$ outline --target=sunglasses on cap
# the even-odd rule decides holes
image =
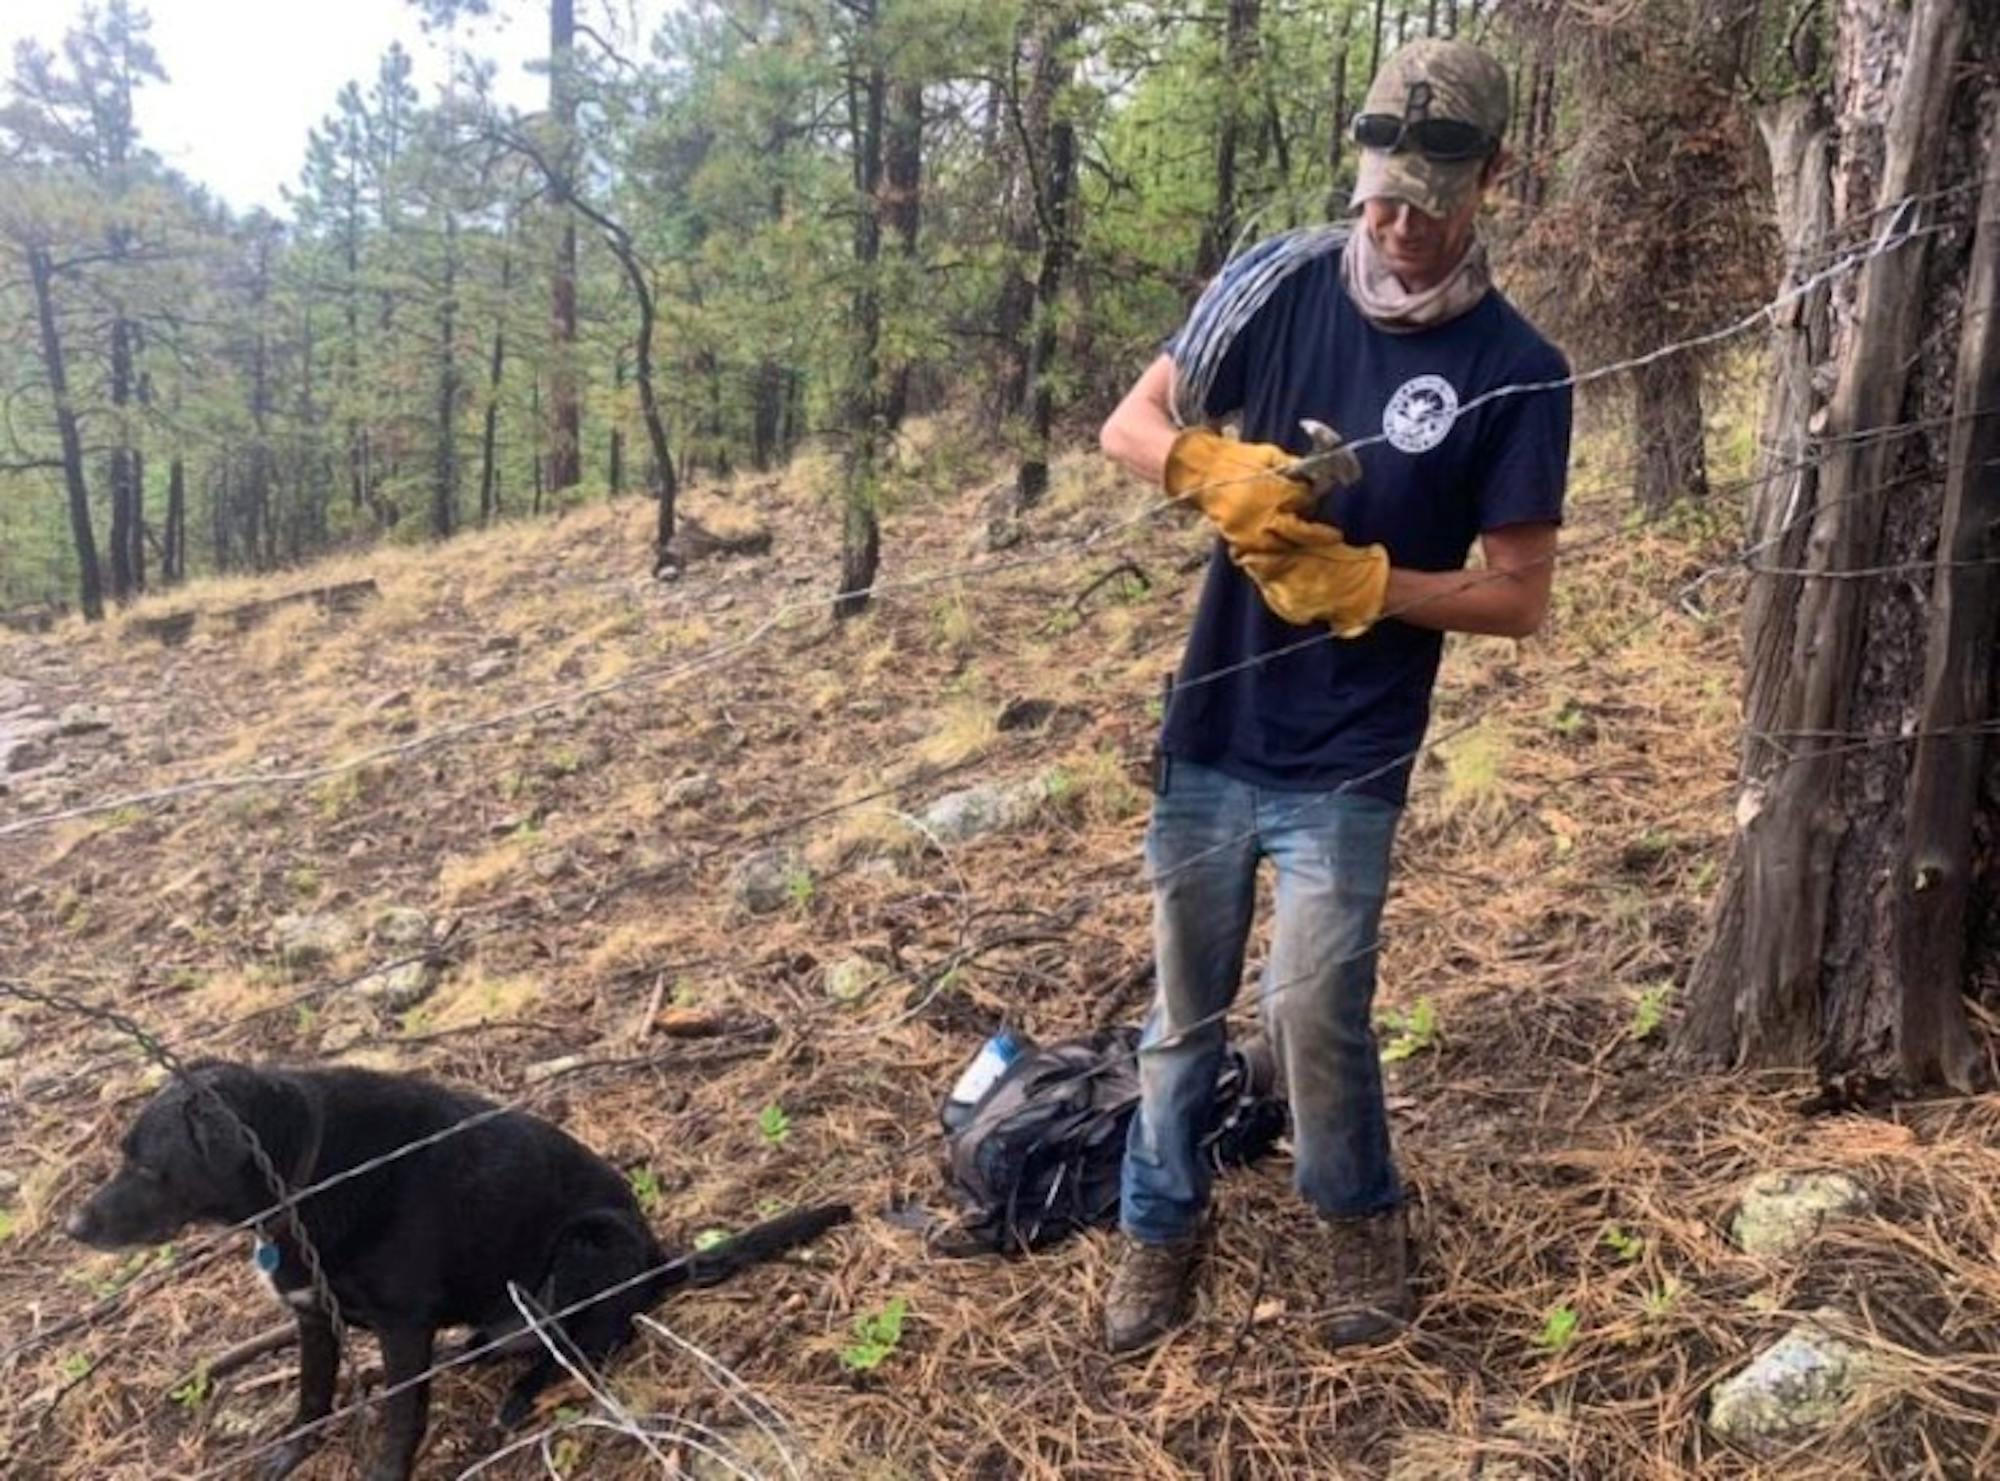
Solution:
[[[1424,117],[1412,119],[1389,113],[1366,113],[1356,116],[1351,134],[1361,148],[1394,153],[1407,145],[1430,159],[1444,163],[1484,158],[1497,148],[1500,140],[1476,124],[1445,118]]]

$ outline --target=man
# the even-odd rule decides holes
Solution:
[[[1276,916],[1260,1006],[1291,1101],[1296,1188],[1324,1221],[1326,1340],[1340,1346],[1393,1333],[1411,1314],[1401,1185],[1391,1155],[1372,1009],[1377,935],[1396,824],[1425,729],[1445,631],[1527,636],[1542,623],[1548,602],[1571,428],[1567,388],[1487,393],[1568,378],[1565,361],[1490,284],[1474,218],[1502,163],[1509,83],[1499,63],[1467,42],[1424,39],[1403,48],[1382,67],[1357,118],[1359,226],[1348,236],[1322,228],[1255,247],[1225,269],[1169,349],[1147,370],[1102,429],[1103,450],[1128,469],[1203,509],[1221,534],[1166,716],[1146,857],[1154,888],[1158,993],[1140,1051],[1142,1099],[1126,1151],[1121,1216],[1125,1247],[1107,1299],[1106,1340],[1114,1353],[1151,1345],[1185,1319],[1210,1181],[1199,1141],[1224,1038],[1220,1018],[1238,990],[1260,858],[1276,866]],[[1253,280],[1266,292],[1212,365],[1191,348],[1215,317],[1205,305],[1240,303]],[[1304,418],[1329,425],[1363,446],[1301,463]],[[1191,384],[1201,393],[1191,421],[1238,420],[1241,441],[1174,420]],[[1476,538],[1486,571],[1464,571]]]

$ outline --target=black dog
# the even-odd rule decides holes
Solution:
[[[560,1370],[509,1294],[517,1284],[542,1313],[552,1313],[630,1281],[632,1285],[561,1320],[550,1337],[594,1365],[628,1340],[634,1318],[680,1284],[709,1284],[815,1237],[851,1217],[843,1205],[789,1213],[670,1266],[620,1172],[554,1126],[523,1113],[501,1111],[460,1133],[304,1198],[297,1206],[343,1320],[378,1334],[388,1389],[384,1435],[369,1481],[406,1479],[426,1423],[428,1383],[409,1381],[429,1369],[439,1328],[469,1326],[467,1351],[492,1343],[540,1354],[507,1395],[500,1422],[517,1424]],[[349,1068],[279,1071],[218,1062],[195,1066],[191,1076],[229,1107],[240,1127],[208,1095],[179,1079],[148,1102],[122,1140],[123,1166],[65,1224],[68,1235],[100,1249],[159,1243],[189,1223],[242,1223],[272,1207],[275,1197],[255,1166],[242,1127],[252,1130],[280,1174],[296,1189],[327,1179],[492,1108],[490,1102],[414,1078]],[[255,1263],[297,1315],[300,1346],[300,1427],[331,1412],[338,1362],[338,1342],[284,1216],[259,1220]],[[282,1477],[306,1458],[314,1439],[301,1436],[279,1449],[265,1474]]]

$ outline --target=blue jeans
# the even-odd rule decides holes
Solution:
[[[1268,856],[1277,871],[1273,946],[1260,995],[1261,1015],[1290,1096],[1296,1187],[1322,1215],[1345,1217],[1378,1212],[1399,1204],[1402,1192],[1390,1149],[1378,1048],[1372,1022],[1377,939],[1399,806],[1353,793],[1279,791],[1242,782],[1210,768],[1175,759],[1155,803],[1146,840],[1146,862],[1153,885],[1158,990],[1138,1052],[1142,1101],[1131,1125],[1123,1168],[1121,1224],[1139,1242],[1161,1243],[1193,1233],[1208,1201],[1212,1171],[1202,1149],[1225,1040],[1221,1014],[1236,997],[1253,913],[1258,862]]]

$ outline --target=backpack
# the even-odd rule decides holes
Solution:
[[[1138,1029],[1117,1027],[1043,1047],[1021,1038],[1021,1053],[979,1099],[955,1131],[947,1121],[946,1173],[963,1213],[953,1235],[936,1246],[943,1254],[1018,1253],[1043,1248],[1083,1229],[1116,1223],[1126,1136],[1140,1097],[1137,1064]],[[1269,1050],[1255,1042],[1227,1050],[1217,1079],[1214,1114],[1202,1147],[1217,1167],[1248,1165],[1268,1151],[1287,1125],[1284,1099],[1274,1093]]]

